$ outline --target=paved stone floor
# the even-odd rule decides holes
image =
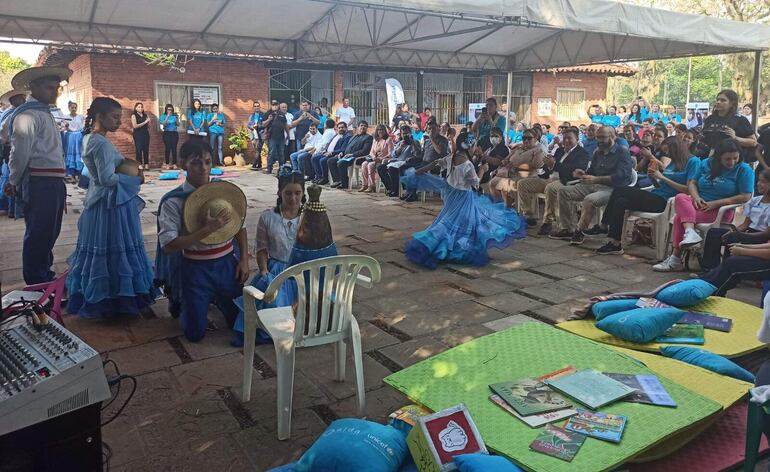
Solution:
[[[592,295],[638,288],[650,289],[672,277],[651,271],[652,248],[633,248],[625,256],[597,256],[592,252],[602,241],[590,241],[578,249],[565,243],[531,235],[507,249],[491,251],[492,263],[482,268],[448,265],[431,272],[408,263],[401,250],[410,233],[428,226],[442,205],[436,195],[425,203],[404,204],[382,196],[325,189],[321,199],[327,205],[339,251],[343,254],[369,254],[381,262],[383,279],[373,290],[357,288],[354,309],[362,330],[368,419],[381,421],[407,400],[381,382],[388,374],[471,339],[526,321],[557,323]],[[178,322],[167,315],[165,299],[153,306],[155,315],[129,320],[92,321],[66,316],[66,325],[125,372],[137,377],[138,389],[122,415],[104,429],[104,440],[112,449],[111,470],[128,471],[221,471],[262,470],[296,459],[332,419],[356,415],[352,364],[345,383],[334,383],[331,350],[323,348],[301,350],[297,357],[291,441],[276,440],[275,358],[272,346],[258,346],[251,403],[243,404],[239,399],[243,353],[229,345],[230,334],[220,314],[213,307],[209,316],[220,326],[199,343],[189,343],[182,337]],[[249,200],[248,229],[252,241],[259,213],[274,203],[277,186],[275,177],[246,171],[232,173],[232,180],[243,188]],[[20,287],[22,222],[2,219],[0,223],[0,258],[4,291]],[[68,213],[55,251],[57,272],[63,270],[77,240],[77,221],[85,191],[69,186]],[[179,183],[150,181],[141,192],[148,205],[142,215],[147,250],[153,258],[156,245],[155,212],[161,195]],[[746,286],[732,291],[730,296],[756,305],[760,289]],[[120,405],[128,390],[124,388],[114,405]]]

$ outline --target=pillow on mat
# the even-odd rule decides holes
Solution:
[[[694,348],[679,346],[666,346],[659,349],[663,355],[725,375],[748,382],[754,383],[755,379],[754,375],[728,359],[716,354],[703,350]]]
[[[210,171],[210,175],[215,176],[219,176],[224,174],[224,172],[222,169],[218,168],[212,168]]]
[[[696,304],[706,299],[714,293],[717,289],[715,286],[701,279],[691,279],[674,284],[665,288],[658,293],[655,298],[660,301],[673,306],[682,307]]]
[[[460,472],[523,472],[523,470],[504,457],[491,455],[482,453],[473,453],[454,456],[453,461]]]
[[[295,472],[340,472],[357,471],[380,472],[397,472],[408,453],[404,434],[392,427],[360,419],[347,418],[333,421],[328,427],[302,456],[295,466]]]
[[[676,308],[671,307],[667,308],[638,308],[609,315],[596,323],[597,328],[622,339],[637,343],[648,343],[664,333],[681,318],[684,312]]]
[[[613,314],[624,311],[631,310],[638,308],[636,305],[639,299],[637,298],[630,299],[608,300],[596,303],[591,306],[591,310],[597,321],[601,320],[606,317]]]
[[[162,173],[161,173],[158,178],[160,180],[176,180],[179,178],[180,172],[178,171],[170,171]]]

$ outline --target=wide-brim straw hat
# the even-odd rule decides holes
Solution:
[[[226,181],[214,181],[200,187],[190,194],[185,201],[183,211],[183,220],[185,228],[189,233],[194,233],[203,226],[207,214],[216,215],[224,208],[231,218],[228,224],[200,241],[205,244],[220,244],[231,240],[241,229],[245,220],[247,205],[246,197],[242,190],[236,185]]]
[[[23,95],[25,96],[25,98],[28,93],[28,91],[19,89],[13,89],[8,91],[1,95],[0,96],[0,102],[7,103],[9,103],[11,98],[17,95]]]
[[[38,67],[32,67],[19,72],[11,79],[11,84],[14,89],[20,89],[22,90],[29,89],[29,84],[35,80],[43,77],[54,76],[58,77],[60,81],[68,80],[73,73],[70,69],[63,67],[40,66]]]
[[[140,176],[139,162],[134,160],[128,159],[123,159],[120,165],[117,166],[116,171],[118,173],[131,176]]]

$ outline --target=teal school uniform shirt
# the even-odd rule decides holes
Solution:
[[[213,124],[209,126],[209,132],[216,134],[224,134],[224,128],[223,126],[226,122],[224,115],[219,111],[216,115],[218,120],[220,120],[221,124]],[[208,113],[206,117],[206,121],[209,122],[214,118],[215,114],[213,113]]]
[[[701,161],[698,169],[692,169],[692,173],[688,174],[688,181],[693,180],[697,181],[700,196],[706,201],[712,201],[730,197],[744,193],[753,193],[754,183],[754,172],[748,164],[742,162],[732,169],[726,171],[712,180],[710,178],[711,163],[713,158],[709,158]]]
[[[621,120],[619,116],[617,115],[604,115],[602,122],[602,124],[607,126],[611,126],[614,128],[618,128],[621,124]]]
[[[663,172],[663,175],[668,178],[679,184],[686,185],[689,175],[697,172],[701,164],[699,158],[692,156],[687,162],[686,167],[682,170],[676,170],[672,161]],[[661,181],[659,187],[652,190],[651,193],[667,200],[670,198],[675,196],[678,192],[667,184]]]
[[[163,127],[164,131],[177,131],[178,119],[176,115],[167,115],[163,114],[160,119],[160,123]]]
[[[523,132],[519,132],[512,130],[514,129],[509,129],[509,134],[508,132],[510,143],[521,143],[523,140]]]
[[[188,120],[189,126],[188,124],[188,129],[192,130],[197,127],[199,130],[203,131],[205,127],[203,125],[206,117],[205,113],[201,111],[192,112],[192,110],[187,113]]]
[[[591,115],[591,122],[597,124],[603,124],[605,117],[605,115]]]

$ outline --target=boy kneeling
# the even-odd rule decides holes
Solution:
[[[203,141],[189,140],[182,147],[180,153],[180,166],[188,173],[184,184],[165,194],[160,202],[158,217],[158,248],[156,258],[156,276],[169,298],[169,309],[174,317],[181,315],[181,324],[186,339],[195,342],[203,338],[208,325],[208,306],[212,301],[221,310],[231,328],[239,311],[232,299],[241,296],[243,283],[249,278],[249,269],[246,230],[243,226],[246,212],[246,198],[238,187],[228,182],[221,181],[209,182],[211,166],[211,151]],[[237,251],[233,244],[233,235],[237,245]]]

